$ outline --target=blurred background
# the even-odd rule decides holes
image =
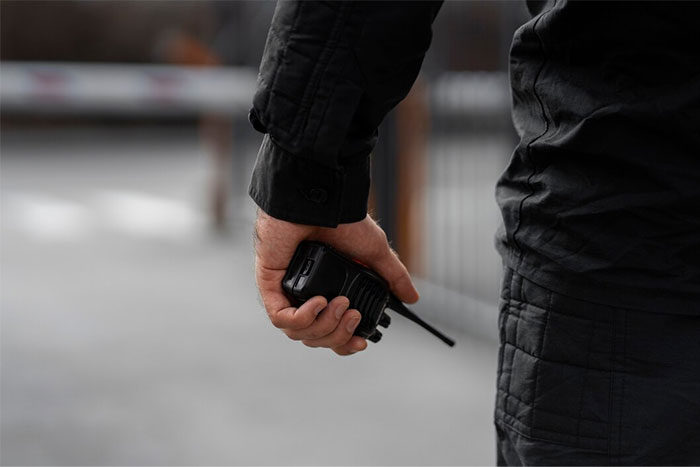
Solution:
[[[270,325],[257,297],[253,281],[252,226],[255,210],[245,191],[261,138],[246,121],[274,1],[0,1],[0,141],[2,257],[0,462],[4,465],[359,465],[482,465],[495,463],[492,411],[497,360],[497,301],[501,271],[492,240],[500,218],[493,196],[494,185],[515,144],[507,79],[508,50],[514,30],[527,19],[524,2],[447,1],[435,23],[433,45],[412,94],[385,120],[373,159],[372,210],[417,281],[422,298],[415,310],[459,340],[452,350],[410,323],[395,318],[381,343],[350,359],[293,343]]]

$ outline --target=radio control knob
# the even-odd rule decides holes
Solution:
[[[389,326],[391,322],[391,318],[386,312],[382,312],[382,313],[378,322],[379,325],[385,328]]]
[[[375,330],[368,338],[369,341],[376,343],[380,341],[382,337],[382,333],[378,330]]]

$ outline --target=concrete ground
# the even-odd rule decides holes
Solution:
[[[349,359],[291,342],[268,323],[257,298],[252,276],[251,203],[241,197],[230,236],[209,235],[203,206],[207,161],[193,128],[150,131],[81,130],[37,132],[2,131],[2,331],[1,459],[2,465],[223,465],[417,465],[494,464],[492,416],[497,352],[495,344],[457,335],[458,345],[452,349],[397,316],[381,343]],[[249,168],[249,156],[238,170],[243,180]]]

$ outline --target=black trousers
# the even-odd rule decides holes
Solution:
[[[495,419],[497,434],[498,465],[700,465],[700,316],[674,315],[671,310],[649,313],[600,305],[570,298],[548,291],[506,268],[502,291],[499,320],[500,346]]]

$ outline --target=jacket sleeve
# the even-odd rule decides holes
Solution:
[[[333,227],[339,224],[358,221],[365,217],[370,183],[369,156],[376,142],[378,127],[385,115],[406,96],[417,76],[432,37],[431,26],[442,1],[337,2],[297,1],[282,0],[278,2],[269,32],[258,78],[257,88],[249,118],[255,129],[265,134],[253,172],[249,193],[258,206],[273,217],[297,223]]]

